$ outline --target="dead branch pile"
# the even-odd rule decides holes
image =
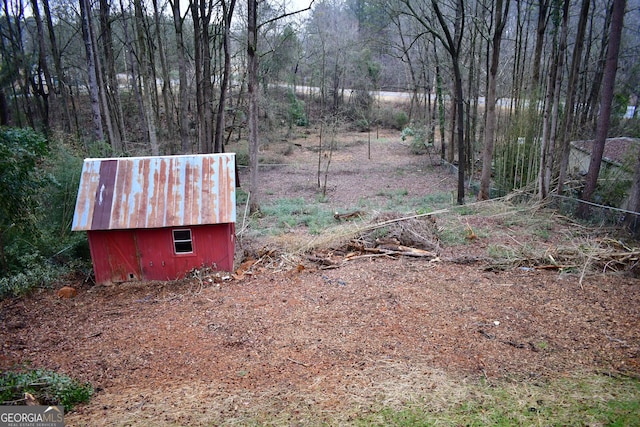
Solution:
[[[447,209],[424,214],[409,215],[397,213],[384,213],[372,215],[368,220],[366,214],[360,211],[350,214],[339,214],[340,225],[326,232],[310,238],[302,234],[288,233],[284,242],[275,242],[278,250],[263,248],[243,257],[250,264],[243,264],[233,277],[240,278],[262,270],[275,271],[303,270],[310,261],[314,268],[325,269],[336,268],[351,260],[379,257],[413,257],[431,261],[440,261],[441,249],[440,234],[453,230],[464,235],[469,243],[479,240],[490,243],[488,256],[464,256],[460,258],[442,258],[447,262],[462,263],[484,261],[486,270],[503,270],[517,268],[537,269],[552,269],[581,274],[581,281],[586,274],[597,272],[630,272],[640,275],[640,248],[626,244],[622,241],[609,237],[609,233],[585,227],[553,212],[547,213],[540,204],[520,204],[516,206],[497,200],[473,204],[478,214],[486,218],[485,225],[491,234],[478,236],[467,219],[465,228],[461,229],[461,221]],[[529,237],[535,236],[536,231],[562,221],[564,239],[558,239],[555,244]],[[507,235],[505,239],[505,218],[517,218],[510,221],[520,227],[516,233],[506,226]],[[518,237],[518,231],[525,239]]]
[[[569,271],[573,270],[581,272],[582,278],[588,272],[598,271],[603,273],[608,272],[631,272],[636,273],[640,272],[640,248],[633,248],[619,240],[606,238],[575,239],[568,245],[553,247],[547,247],[543,252],[538,248],[522,246],[518,248],[503,248],[503,255],[494,259],[494,261],[488,265],[487,269],[504,269],[521,267],[537,269],[553,269]]]
[[[431,260],[438,257],[440,246],[436,221],[432,215],[418,215],[406,216],[396,213],[385,213],[376,216],[366,224],[352,230],[351,238],[346,242],[342,239],[338,239],[339,245],[323,251],[316,251],[312,254],[306,256],[307,260],[314,262],[321,268],[336,268],[341,264],[351,260],[381,256],[392,257],[397,257],[401,256],[423,258]]]
[[[436,224],[436,218],[432,216],[407,217],[397,213],[383,213],[372,219],[371,223],[378,226],[364,230],[361,234],[353,239],[356,244],[365,248],[370,248],[390,246],[400,246],[430,251],[435,253],[439,252],[440,246],[438,234],[438,228]]]

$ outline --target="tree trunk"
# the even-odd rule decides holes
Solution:
[[[57,44],[57,40],[51,15],[51,11],[49,5],[49,0],[42,0],[48,32],[55,72],[57,76],[58,82],[57,91],[60,95],[58,106],[59,104],[62,114],[63,129],[68,132],[71,132],[71,115],[69,109],[69,92],[67,86],[65,73],[63,69],[60,51]]]
[[[197,118],[196,121],[198,140],[197,144],[199,153],[211,153],[213,150],[213,134],[212,130],[213,122],[213,87],[211,81],[211,56],[209,34],[209,30],[211,14],[211,8],[207,9],[207,0],[198,0],[191,3],[191,9],[194,28],[195,61]]]
[[[569,13],[569,0],[564,0],[562,22],[562,26],[559,43],[554,50],[552,63],[550,69],[547,91],[547,99],[545,105],[545,112],[543,124],[543,131],[541,141],[541,150],[538,186],[538,194],[541,199],[546,199],[549,191],[555,152],[555,143],[557,132],[557,124],[559,109],[560,95],[560,91],[567,40]]]
[[[450,154],[447,150],[447,148],[445,133],[445,112],[442,85],[443,85],[440,65],[435,40],[433,44],[434,53],[436,77],[435,75],[436,83],[436,99],[438,111],[438,126],[440,135],[441,147],[441,159],[451,163],[453,159],[449,159]]]
[[[100,15],[101,36],[104,60],[104,72],[101,66],[98,75],[98,80],[102,81],[101,88],[101,96],[102,102],[105,106],[103,113],[105,122],[110,136],[110,140],[114,153],[119,154],[122,152],[122,143],[124,132],[124,120],[120,103],[120,99],[116,75],[114,53],[112,38],[110,10],[110,3],[106,0],[100,0]]]
[[[456,14],[454,24],[454,34],[452,36],[436,0],[431,0],[432,6],[444,35],[441,39],[445,41],[445,46],[451,57],[454,76],[454,94],[456,113],[456,122],[458,150],[458,185],[457,204],[464,204],[465,182],[465,167],[466,163],[465,159],[464,128],[464,103],[462,81],[462,77],[460,67],[460,58],[461,44],[464,25],[464,5],[463,0],[456,0]]]
[[[158,7],[158,0],[152,0],[153,8],[157,49],[157,53],[160,61],[162,81],[162,89],[161,89],[163,104],[163,108],[158,109],[164,112],[164,120],[167,130],[167,137],[170,142],[171,152],[174,153],[177,151],[174,144],[175,136],[174,107],[173,97],[171,87],[171,81],[167,64],[165,47],[161,29],[161,13]]]
[[[145,20],[145,15],[142,8],[142,0],[134,0],[135,18],[135,25],[137,34],[138,58],[140,65],[140,73],[142,81],[143,113],[145,117],[147,128],[146,130],[149,142],[150,149],[153,156],[159,155],[159,145],[156,130],[155,116],[153,110],[152,91],[156,81],[152,81],[149,70],[152,65],[149,62],[148,51],[146,43],[145,32],[146,27]]]
[[[611,31],[613,6],[607,9],[607,14],[605,20],[605,24],[604,35],[600,47],[600,51],[597,62],[595,60],[595,74],[591,84],[588,96],[585,102],[585,105],[581,120],[582,124],[592,123],[599,118],[598,97],[602,88],[607,58],[606,58],[608,50],[608,35]],[[588,57],[585,60],[591,62],[594,60]]]
[[[127,17],[131,15],[124,10],[123,0],[120,0],[120,8],[123,19],[123,24],[124,43],[126,50],[125,61],[128,69],[130,90],[133,92],[138,107],[139,121],[139,130],[146,133],[148,128],[147,117],[145,113],[145,109],[140,82],[139,68],[135,58],[135,54],[137,50],[134,46],[129,30],[129,25]]]
[[[226,0],[222,0],[223,16],[224,25],[223,34],[224,66],[223,74],[220,89],[220,94],[216,118],[216,125],[214,145],[214,152],[219,153],[224,152],[225,118],[225,107],[227,95],[228,84],[230,79],[231,65],[230,39],[231,23],[236,0],[231,0],[228,4]]]
[[[16,113],[14,116],[17,127],[23,127],[22,116],[19,112],[24,111],[28,125],[35,129],[35,118],[30,104],[29,81],[32,75],[30,64],[25,60],[26,56],[24,49],[24,39],[22,29],[22,24],[24,21],[24,5],[21,1],[11,7],[8,1],[4,0],[3,5],[4,17],[11,17],[13,14],[12,24],[2,28],[3,33],[2,42],[2,51],[0,55],[8,63],[7,70],[3,69],[3,74],[8,72],[16,83],[10,86],[12,91],[11,95]],[[5,46],[5,40],[8,41],[9,46]]]
[[[180,153],[185,154],[191,151],[189,136],[188,107],[188,84],[186,68],[186,57],[185,53],[186,49],[184,44],[183,27],[184,20],[181,15],[180,8],[180,0],[173,0],[171,3],[176,41],[176,51],[179,75],[179,93],[177,111],[177,117],[180,139]]]
[[[258,168],[259,164],[258,153],[259,144],[258,127],[258,68],[257,45],[257,0],[248,0],[248,21],[247,25],[248,33],[247,56],[248,66],[248,95],[249,109],[248,113],[250,180],[249,186],[250,208],[250,212],[256,212],[260,210],[260,202],[258,176]]]
[[[540,86],[540,73],[542,54],[542,50],[544,43],[544,39],[548,21],[549,13],[549,6],[550,0],[538,0],[538,21],[536,31],[536,40],[534,54],[532,81],[532,90],[536,93],[535,97],[537,100],[538,96],[537,93]]]
[[[486,104],[486,123],[484,135],[484,141],[483,160],[479,193],[477,197],[480,200],[487,200],[490,196],[490,186],[493,161],[493,154],[496,126],[496,84],[500,55],[502,35],[508,15],[509,10],[510,0],[506,0],[506,4],[503,12],[503,0],[497,0],[494,12],[494,32],[492,38],[492,50],[490,67],[489,67]]]
[[[581,8],[576,37],[576,41],[572,58],[572,62],[567,85],[567,91],[562,130],[560,134],[562,139],[562,156],[559,171],[557,194],[562,195],[566,178],[570,154],[573,123],[576,109],[574,104],[575,100],[576,86],[578,77],[579,67],[581,60],[589,8],[590,0],[582,0],[582,4]]]
[[[98,82],[97,78],[95,60],[95,46],[93,45],[90,28],[91,24],[90,16],[91,14],[90,4],[88,0],[80,0],[80,6],[82,25],[82,33],[85,49],[89,80],[89,93],[91,101],[92,111],[92,116],[94,124],[94,136],[96,141],[104,141],[104,132],[102,122],[99,93]]]
[[[202,153],[209,153],[213,152],[213,141],[214,137],[213,128],[213,112],[214,92],[211,77],[213,75],[211,67],[212,57],[210,43],[214,42],[210,37],[210,28],[212,9],[213,3],[207,0],[199,0],[200,14],[201,45],[200,43],[202,66],[202,77],[201,81],[203,94],[203,122],[199,123],[204,126],[203,133],[203,141],[201,141]]]
[[[48,134],[50,125],[49,120],[49,94],[53,92],[53,83],[46,59],[47,58],[43,25],[39,10],[38,4],[36,0],[31,0],[33,16],[35,20],[36,24],[38,44],[38,84],[32,83],[35,86],[34,91],[42,101],[41,108],[42,121],[45,134]],[[44,82],[41,81],[44,75]]]
[[[593,144],[589,168],[586,178],[586,184],[581,199],[590,202],[596,187],[606,140],[609,127],[617,66],[626,4],[626,0],[613,0],[612,13],[606,61],[602,83],[602,91],[600,112],[598,119],[596,133],[596,137]],[[579,217],[586,219],[590,212],[590,206],[586,203],[580,203],[577,213]]]

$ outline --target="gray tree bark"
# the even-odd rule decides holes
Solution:
[[[95,53],[95,48],[93,44],[90,30],[91,26],[90,16],[91,12],[90,5],[88,0],[80,0],[80,6],[82,25],[82,35],[85,48],[89,79],[89,93],[91,101],[92,117],[94,124],[94,136],[97,141],[104,141],[104,132],[102,122],[98,83],[96,72]]]
[[[593,144],[588,173],[586,177],[586,184],[581,199],[590,202],[597,186],[597,181],[601,165],[603,153],[609,127],[617,68],[626,3],[626,0],[613,0],[611,21],[606,60],[602,82],[602,94],[596,132],[596,137]],[[577,212],[578,216],[586,219],[590,212],[590,205],[586,203],[580,203]]]
[[[486,123],[484,137],[484,141],[483,160],[479,192],[477,198],[479,200],[485,200],[490,198],[490,186],[493,161],[493,154],[496,126],[496,99],[498,66],[500,58],[500,51],[503,31],[505,26],[509,11],[510,0],[506,0],[506,4],[503,11],[503,0],[497,0],[494,12],[494,31],[492,37],[492,51],[488,77],[486,104]]]

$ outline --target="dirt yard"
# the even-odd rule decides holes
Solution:
[[[53,369],[92,383],[96,391],[90,403],[65,416],[69,426],[238,425],[278,419],[285,425],[318,425],[325,419],[344,424],[382,405],[397,406],[443,388],[448,381],[508,378],[541,380],[583,371],[640,375],[640,280],[624,273],[520,267],[502,269],[488,268],[488,250],[495,242],[540,245],[556,250],[567,233],[562,218],[552,222],[545,237],[528,234],[500,216],[482,217],[435,218],[456,225],[459,233],[475,229],[476,237],[451,246],[442,241],[437,257],[354,256],[347,261],[345,251],[327,246],[312,257],[344,261],[326,267],[299,253],[291,256],[283,246],[288,237],[311,240],[304,230],[294,230],[278,238],[241,236],[239,251],[263,257],[250,270],[227,281],[206,273],[175,283],[127,283],[115,286],[79,285],[77,298],[61,299],[49,288],[27,298],[0,301],[1,368],[6,369],[18,364]],[[428,156],[413,156],[395,133],[373,137],[371,160],[367,155],[367,134],[353,134],[332,157],[326,206],[333,210],[387,210],[390,194],[400,190],[410,199],[455,191],[455,177],[440,166],[431,166]],[[262,169],[265,203],[282,197],[316,200],[317,137],[309,136],[280,158],[285,165]],[[263,155],[276,155],[282,144],[272,144]]]

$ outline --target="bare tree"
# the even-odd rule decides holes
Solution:
[[[155,43],[157,47],[156,51],[159,59],[162,84],[161,90],[163,103],[164,119],[167,129],[167,136],[169,141],[173,141],[175,136],[174,105],[171,87],[171,81],[168,68],[166,54],[165,45],[161,23],[161,12],[158,6],[158,0],[152,0],[154,22],[155,26]],[[172,153],[176,151],[173,142],[170,143]]]
[[[586,26],[591,0],[582,0],[575,45],[573,52],[571,66],[568,79],[566,100],[565,104],[563,125],[560,133],[562,154],[560,163],[557,190],[557,194],[562,194],[566,177],[569,160],[573,123],[576,111],[575,104],[576,87],[578,79],[579,67],[582,56],[582,52],[584,44]]]
[[[60,94],[60,101],[58,104],[62,111],[63,127],[65,131],[70,132],[72,128],[71,123],[71,116],[69,108],[69,93],[66,80],[66,74],[62,66],[62,60],[60,51],[58,47],[57,37],[55,32],[49,4],[49,0],[43,0],[42,2],[46,20],[50,47],[55,71],[58,81],[57,90],[56,92]]]
[[[462,38],[464,31],[465,16],[463,0],[455,0],[453,5],[449,5],[453,11],[454,17],[445,16],[440,7],[437,0],[431,0],[431,9],[436,18],[437,26],[427,18],[427,12],[416,10],[413,3],[408,0],[400,0],[406,9],[404,13],[414,18],[421,24],[425,31],[429,33],[441,43],[450,56],[453,70],[453,78],[456,137],[458,146],[458,185],[457,204],[464,204],[465,182],[465,169],[466,165],[464,140],[464,104],[462,80],[462,76],[460,64],[462,47]],[[448,18],[453,20],[452,24],[448,22]]]
[[[43,126],[45,133],[48,133],[49,127],[49,96],[53,87],[53,83],[46,59],[47,57],[44,33],[44,28],[41,17],[38,4],[35,0],[31,1],[33,15],[36,23],[38,48],[38,72],[31,82],[34,92],[42,101],[36,105],[40,106]]]
[[[174,26],[176,38],[176,50],[179,74],[179,97],[177,109],[178,113],[178,125],[180,137],[180,147],[183,154],[190,151],[188,112],[188,104],[189,86],[187,78],[187,68],[186,51],[184,39],[183,28],[184,19],[181,15],[180,8],[180,1],[176,0],[170,0],[172,10]]]
[[[549,192],[555,149],[555,145],[558,115],[559,113],[560,91],[567,40],[569,13],[569,0],[564,0],[562,12],[562,23],[559,42],[556,42],[556,31],[554,31],[554,44],[551,64],[549,72],[544,109],[544,117],[542,127],[542,132],[540,154],[540,163],[538,179],[538,194],[541,199],[545,199]]]
[[[137,58],[140,65],[139,70],[142,81],[143,113],[145,116],[147,128],[146,131],[152,156],[157,156],[160,152],[157,134],[155,116],[153,109],[153,91],[155,91],[155,83],[150,74],[150,69],[153,65],[150,60],[147,43],[149,42],[145,36],[147,32],[146,29],[146,15],[144,14],[142,0],[134,0],[135,20],[135,24],[137,39]]]
[[[587,202],[591,201],[594,192],[595,192],[610,121],[615,80],[617,69],[626,2],[626,0],[613,0],[610,29],[605,67],[602,82],[602,92],[595,139],[593,144],[588,173],[586,177],[586,184],[581,199]],[[587,218],[590,211],[590,205],[587,203],[580,203],[577,211],[578,217]]]
[[[7,21],[6,28],[3,28],[3,34],[1,47],[2,51],[0,56],[3,61],[3,66],[12,77],[11,91],[10,95],[14,106],[16,123],[19,127],[23,127],[21,111],[25,113],[26,120],[29,126],[35,129],[35,118],[31,102],[29,102],[30,97],[29,88],[29,81],[31,78],[31,68],[27,60],[27,56],[24,50],[24,37],[22,28],[24,21],[25,11],[23,1],[13,5],[7,0],[3,0],[2,7],[6,17],[13,17],[12,21]]]
[[[259,165],[258,152],[259,145],[258,134],[258,61],[257,42],[258,38],[257,15],[258,0],[248,0],[247,27],[247,59],[248,81],[248,94],[249,112],[248,116],[249,140],[250,184],[249,182],[250,212],[260,211],[260,199],[259,195],[258,170]]]
[[[258,31],[258,0],[248,0],[247,11],[247,73],[248,99],[249,157],[250,178],[249,189],[249,198],[250,196],[249,208],[252,213],[260,210],[260,205],[261,199],[259,193],[258,171],[259,163],[258,154],[259,144],[258,121]],[[308,8],[280,15],[264,22],[260,25],[265,25],[276,20],[311,9],[313,2],[312,0]]]
[[[604,21],[604,26],[600,42],[598,55],[594,59],[590,54],[590,50],[598,47],[592,45],[593,43],[589,43],[588,49],[585,55],[583,69],[583,74],[591,77],[584,81],[585,85],[583,97],[580,102],[581,107],[580,122],[583,126],[588,123],[594,123],[599,112],[598,98],[601,93],[607,57],[609,38],[611,30],[613,6],[609,0],[607,0],[606,15]],[[594,24],[596,27],[596,33],[600,28],[599,23],[591,22],[592,32]]]
[[[98,82],[102,81],[100,92],[105,116],[108,112],[109,117],[102,117],[106,124],[114,152],[119,154],[122,150],[122,141],[125,134],[124,118],[121,110],[119,91],[116,77],[112,30],[111,22],[110,3],[106,0],[100,0],[100,7],[99,14],[101,31],[100,38],[102,42],[102,53],[104,60],[104,66],[98,70]]]
[[[96,53],[91,34],[91,10],[89,0],[80,0],[80,7],[82,23],[82,35],[85,47],[86,57],[89,79],[89,92],[91,100],[92,112],[92,116],[94,124],[94,136],[97,141],[104,141],[104,132],[102,122],[98,82],[95,58]]]
[[[213,99],[212,67],[211,38],[211,20],[215,3],[207,0],[192,0],[191,9],[194,31],[196,87],[197,118],[196,122],[198,138],[198,150],[202,153],[208,153],[213,152],[213,122],[214,118]]]
[[[502,39],[502,35],[507,19],[509,11],[510,0],[507,0],[503,10],[503,0],[497,0],[495,5],[494,16],[494,28],[492,38],[492,48],[491,59],[488,76],[486,103],[486,123],[484,135],[484,142],[483,159],[480,188],[477,198],[484,201],[490,197],[490,189],[491,175],[493,163],[493,151],[496,128],[496,83],[500,58],[500,50]]]
[[[227,91],[230,79],[231,69],[231,48],[230,44],[231,30],[231,23],[235,5],[235,0],[221,0],[223,12],[223,41],[224,61],[222,79],[220,86],[220,93],[216,118],[216,126],[214,144],[214,152],[220,153],[224,151],[225,111],[227,95]]]

